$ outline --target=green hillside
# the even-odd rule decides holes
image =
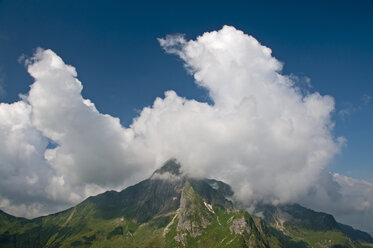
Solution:
[[[276,207],[270,206],[262,206],[265,217],[261,219],[235,207],[226,197],[234,195],[229,185],[210,179],[194,179],[183,176],[180,172],[180,165],[174,160],[170,160],[149,178],[120,192],[110,191],[87,199],[73,208],[51,215],[30,220],[14,217],[0,211],[0,247],[18,247],[22,248],[33,247],[287,247],[373,247],[373,239],[368,234],[355,230],[348,226],[337,223],[331,215],[315,212],[297,205],[289,205]]]

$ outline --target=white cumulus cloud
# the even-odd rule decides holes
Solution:
[[[303,95],[293,82],[290,77],[281,74],[282,64],[271,55],[271,50],[261,44],[254,38],[232,27],[224,26],[221,30],[205,33],[195,40],[187,41],[180,36],[171,36],[158,40],[166,52],[178,55],[185,62],[185,66],[194,77],[197,84],[207,89],[212,100],[212,105],[182,98],[172,91],[167,92],[164,99],[157,99],[152,107],[144,109],[132,126],[135,132],[140,134],[146,145],[156,150],[155,154],[164,154],[177,157],[190,173],[221,178],[233,186],[239,199],[246,202],[261,201],[276,203],[292,201],[304,194],[315,182],[328,163],[339,150],[339,143],[331,134],[333,124],[330,115],[334,108],[334,99],[329,96],[323,96],[318,93]]]
[[[91,101],[83,98],[81,94],[82,88],[81,82],[76,78],[77,74],[75,68],[64,63],[60,57],[50,50],[39,50],[29,63],[28,71],[35,80],[26,99],[32,107],[32,122],[36,129],[40,130],[44,136],[50,139],[57,144],[56,148],[46,150],[45,158],[58,175],[62,175],[65,183],[74,185],[81,184],[95,184],[101,186],[117,186],[128,180],[140,170],[139,165],[131,160],[131,155],[127,147],[133,137],[133,131],[122,127],[118,118],[99,113]]]
[[[14,214],[28,216],[34,216],[58,210],[77,203],[86,197],[108,189],[119,189],[149,176],[163,162],[172,157],[177,158],[181,163],[183,172],[194,176],[220,179],[233,186],[236,199],[249,206],[258,202],[274,203],[300,202],[338,214],[367,212],[372,211],[372,202],[368,200],[371,190],[354,190],[367,185],[359,181],[327,173],[327,166],[346,140],[332,135],[334,124],[330,116],[334,109],[334,98],[315,92],[311,93],[298,87],[294,76],[282,75],[282,63],[272,56],[271,49],[262,45],[254,38],[232,27],[224,26],[221,30],[205,33],[194,40],[186,40],[182,35],[170,36],[158,40],[166,52],[179,56],[184,62],[186,68],[194,77],[195,83],[208,91],[212,104],[182,97],[173,91],[166,91],[165,96],[155,99],[153,105],[144,108],[129,127],[121,126],[119,119],[99,112],[91,101],[82,97],[82,83],[78,80],[75,68],[67,64],[51,50],[38,49],[33,58],[26,60],[28,71],[34,80],[29,92],[21,101],[10,104],[0,103],[0,207]],[[351,199],[359,201],[357,205],[348,204]],[[336,203],[343,203],[344,210]]]
[[[82,97],[82,83],[76,78],[77,74],[75,68],[64,63],[62,59],[51,50],[38,49],[32,58],[26,61],[28,71],[35,80],[31,86],[28,94],[23,96],[21,101],[10,104],[0,103],[0,153],[1,157],[0,166],[0,207],[13,214],[31,217],[52,212],[82,201],[85,197],[99,193],[110,188],[123,187],[142,179],[149,162],[131,151],[128,146],[134,135],[132,130],[124,128],[120,125],[119,119],[99,113],[91,101]],[[53,144],[54,148],[48,147],[49,142]]]

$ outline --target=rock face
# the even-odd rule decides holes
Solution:
[[[120,192],[110,191],[87,199],[73,208],[51,215],[30,220],[14,217],[0,211],[0,247],[18,247],[22,248],[35,247],[218,247],[261,247],[265,248],[280,247],[373,247],[373,240],[370,235],[347,226],[337,223],[331,215],[315,212],[298,205],[270,206],[262,206],[261,212],[264,213],[264,220],[237,208],[230,200],[233,194],[231,187],[225,183],[211,179],[196,179],[183,175],[181,167],[176,160],[171,159],[161,168],[155,171],[151,177]]]
[[[164,165],[160,168],[156,170],[153,174],[158,174],[162,175],[163,174],[168,173],[175,176],[180,176],[181,174],[181,166],[177,161],[176,159],[168,159],[170,160],[166,161]]]
[[[230,229],[230,231],[235,233],[236,234],[240,234],[240,235],[244,233],[245,232],[250,235],[251,233],[251,229],[246,220],[244,217],[241,218],[233,220],[233,222],[229,229]]]
[[[178,234],[174,239],[178,241],[185,245],[186,245],[185,236],[188,235],[195,238],[202,235],[204,230],[206,227],[212,223],[208,220],[212,218],[211,213],[208,213],[203,209],[204,203],[200,196],[196,193],[188,181],[187,180],[182,191],[180,202],[180,207],[178,211],[178,220],[177,231],[181,234]]]

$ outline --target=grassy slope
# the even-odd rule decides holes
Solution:
[[[306,242],[312,247],[353,247],[363,247],[357,242],[353,241],[347,236],[339,230],[315,231],[317,230],[307,229],[295,224],[287,223],[285,225],[286,231],[285,233],[292,238],[297,241],[301,240]]]
[[[251,215],[246,212],[235,210],[224,202],[219,197],[206,193],[202,194],[216,202],[213,206],[214,214],[204,205],[204,200],[199,192],[206,189],[202,184],[192,181],[185,183],[181,196],[186,200],[186,210],[182,213],[201,233],[193,238],[188,230],[178,228],[180,209],[176,211],[171,211],[153,216],[145,222],[139,222],[129,216],[126,211],[119,215],[113,215],[112,208],[103,208],[106,198],[98,206],[96,201],[87,200],[73,208],[56,214],[38,218],[30,221],[23,218],[15,218],[0,211],[0,247],[138,247],[183,247],[182,243],[177,241],[174,237],[184,235],[188,247],[289,247],[373,247],[373,244],[354,242],[338,229],[318,230],[297,222],[288,222],[284,224],[285,229],[284,233],[266,223],[260,218]],[[234,221],[242,218],[250,231],[245,231],[240,234],[232,232],[231,227]],[[207,228],[202,226],[201,218],[208,222]]]
[[[208,219],[209,225],[203,229],[201,235],[197,237],[191,237],[186,230],[177,230],[178,220],[175,212],[156,216],[149,221],[141,224],[135,221],[121,217],[108,219],[104,218],[97,218],[97,210],[92,202],[86,201],[76,207],[57,214],[28,221],[21,219],[1,227],[2,247],[182,247],[181,243],[174,240],[177,234],[186,234],[188,247],[245,247],[249,245],[253,247],[264,247],[264,241],[251,216],[247,213],[227,210],[221,206],[214,206],[215,213],[211,213],[204,204],[202,198],[195,192],[188,182],[185,188],[188,196],[186,216],[196,225],[200,225],[200,218]],[[229,228],[234,220],[243,217],[251,226],[252,234],[245,233],[241,235],[232,233]],[[169,225],[167,235],[163,235],[165,227],[173,220],[173,224]]]

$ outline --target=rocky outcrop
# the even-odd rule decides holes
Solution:
[[[178,234],[174,239],[186,246],[186,237],[189,236],[194,238],[202,235],[205,228],[211,223],[210,219],[211,219],[213,213],[206,208],[204,202],[199,195],[195,192],[193,188],[187,180],[184,186],[182,192],[180,202],[180,207],[178,211],[178,221],[177,230]]]
[[[249,235],[251,232],[251,228],[244,217],[238,219],[234,219],[232,224],[229,229],[230,229],[230,231],[236,234],[240,234],[241,235],[245,232],[247,232]]]

